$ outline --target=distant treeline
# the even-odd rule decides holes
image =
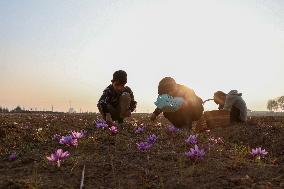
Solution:
[[[9,108],[4,108],[0,106],[0,113],[39,113],[52,114],[56,113],[57,114],[62,114],[66,112],[49,111],[44,111],[46,110],[41,111],[30,109],[32,110],[28,110],[24,108],[22,108],[19,106],[18,106],[15,108],[11,110],[7,109]],[[94,112],[83,112],[80,114],[91,113],[96,113]],[[74,111],[73,113],[75,113]]]
[[[0,107],[0,113],[9,113],[9,109],[8,108],[4,108]]]
[[[284,117],[284,112],[280,112],[268,111],[251,111],[253,112],[248,112],[248,116],[265,116],[280,117]]]
[[[40,111],[34,110],[36,111],[30,110],[25,110],[23,107],[23,109],[19,106],[17,106],[17,107],[11,110],[7,109],[9,108],[4,108],[0,107],[0,113],[44,113],[42,112],[47,113],[63,113],[65,112],[60,112],[44,111]]]
[[[278,98],[268,100],[267,105],[267,109],[270,111],[284,111],[284,96],[280,96],[282,97],[276,97]]]

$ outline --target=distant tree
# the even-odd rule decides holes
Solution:
[[[284,96],[282,96],[277,99],[278,108],[281,108],[279,109],[284,110]]]
[[[267,109],[270,111],[279,109],[278,108],[278,102],[276,100],[272,99],[270,100],[268,100],[267,105]]]
[[[9,113],[9,112],[8,108],[2,108],[2,113]]]
[[[16,108],[11,111],[12,112],[17,113],[21,113],[23,111],[20,106],[17,106]]]

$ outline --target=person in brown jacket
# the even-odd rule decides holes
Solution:
[[[163,112],[164,117],[168,119],[173,125],[179,128],[187,128],[191,129],[192,125],[192,121],[196,121],[200,119],[202,115],[204,110],[203,106],[203,102],[201,98],[197,96],[193,90],[183,85],[177,84],[176,82],[173,78],[169,77],[164,77],[159,83],[158,90],[158,94],[160,95],[165,94],[169,95],[173,97],[181,97],[185,100],[181,106],[177,111],[173,112]],[[159,114],[162,113],[162,109],[156,108],[154,112],[153,112],[151,116],[151,120],[154,121]]]

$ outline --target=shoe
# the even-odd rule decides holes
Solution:
[[[125,126],[126,125],[122,122],[123,123],[118,123],[117,125],[119,129],[123,129]]]

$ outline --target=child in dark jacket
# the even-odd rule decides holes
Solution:
[[[115,72],[114,71],[113,78],[111,81],[113,83],[109,85],[103,92],[102,96],[101,96],[97,105],[98,108],[103,117],[103,119],[107,121],[107,122],[118,121],[118,123],[123,123],[124,118],[126,117],[130,117],[132,111],[133,112],[136,108],[137,103],[134,99],[134,96],[132,91],[129,87],[124,85],[127,83],[127,74],[124,70],[119,70]]]
[[[181,97],[184,99],[183,103],[180,108],[176,111],[172,112],[164,112],[161,109],[157,108],[155,110],[152,114],[151,119],[152,121],[155,120],[158,115],[163,112],[163,114],[173,125],[179,128],[187,128],[191,129],[192,125],[192,121],[196,121],[200,119],[203,113],[204,108],[203,107],[203,102],[201,98],[197,96],[193,90],[183,85],[177,84],[173,78],[169,77],[164,77],[159,83],[158,90],[158,94],[160,95],[165,94],[169,95],[173,97]]]

